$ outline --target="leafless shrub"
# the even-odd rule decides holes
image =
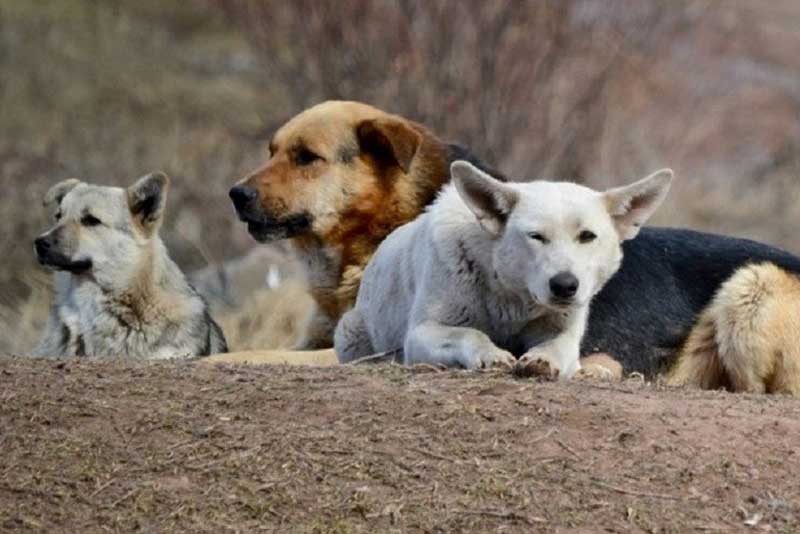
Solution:
[[[254,45],[272,83],[284,89],[292,112],[325,99],[352,99],[366,101],[427,123],[437,132],[464,142],[489,160],[503,163],[504,168],[515,173],[549,173],[580,178],[587,174],[583,166],[596,153],[602,127],[610,75],[619,65],[622,37],[613,31],[595,31],[578,20],[578,3],[569,1],[518,2],[513,0],[481,1],[442,0],[431,2],[412,0],[385,1],[347,0],[340,2],[219,0],[218,5],[242,29]]]
[[[785,180],[800,168],[799,90],[790,81],[800,69],[800,62],[792,50],[800,41],[792,27],[800,18],[800,10],[789,1],[763,5],[687,0],[664,2],[573,0],[514,1],[446,0],[344,0],[337,2],[258,0],[217,0],[213,1],[252,43],[271,85],[281,89],[287,112],[278,121],[302,108],[328,98],[358,99],[423,121],[440,134],[461,141],[502,170],[517,178],[558,177],[605,186],[636,177],[660,165],[677,168],[679,179],[668,206],[659,214],[659,222],[694,225],[707,230],[730,231],[775,242],[787,232],[754,223],[775,204],[786,218],[792,210],[781,202]],[[738,203],[733,190],[755,185],[765,203],[744,204],[749,217],[728,213],[724,206]],[[784,245],[800,248],[800,240],[792,239]],[[719,205],[701,201],[705,198],[718,198]]]

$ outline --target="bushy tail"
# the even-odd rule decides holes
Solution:
[[[697,386],[706,389],[725,388],[745,392],[774,392],[800,394],[800,282],[797,277],[769,263],[741,267],[720,288],[712,301],[699,317],[668,377],[668,384]]]

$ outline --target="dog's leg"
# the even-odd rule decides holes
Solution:
[[[604,353],[595,353],[580,359],[580,368],[575,374],[573,378],[580,379],[596,379],[612,381],[616,381],[621,379],[623,374],[623,369],[621,364],[609,355]]]
[[[721,364],[718,352],[716,325],[713,316],[705,312],[696,323],[679,354],[675,363],[667,374],[666,383],[671,386],[691,386],[704,389],[718,389],[725,384],[725,371]]]
[[[332,347],[334,342],[334,333],[336,326],[336,320],[332,318],[320,309],[316,309],[312,313],[302,337],[292,348],[295,350],[318,350]]]
[[[588,312],[588,308],[582,308],[574,311],[565,324],[562,331],[554,338],[531,348],[519,359],[516,365],[517,373],[523,376],[542,375],[547,378],[569,379],[582,367],[579,361],[581,339],[585,330]]]
[[[340,363],[347,363],[354,360],[375,353],[374,349],[361,313],[358,309],[352,309],[343,315],[336,328],[334,338],[334,346]]]
[[[70,327],[61,314],[61,310],[68,306],[69,297],[73,289],[71,275],[63,272],[56,272],[54,276],[54,293],[43,335],[32,351],[33,357],[60,357],[74,355],[70,353],[70,341],[71,337]]]
[[[785,344],[783,350],[774,354],[776,359],[774,373],[773,377],[767,385],[767,391],[771,393],[779,393],[788,394],[796,397],[800,397],[800,347],[797,346],[797,340],[795,337],[790,344]]]
[[[467,369],[486,368],[494,365],[513,366],[515,360],[512,354],[494,345],[488,336],[482,332],[471,328],[447,326],[429,321],[420,324],[410,330],[406,338],[404,352],[406,365],[411,365],[419,363],[440,364],[447,366],[457,366]]]
[[[69,332],[64,324],[60,320],[57,313],[52,310],[48,319],[44,334],[38,343],[32,351],[33,357],[51,357],[66,356],[67,349],[69,341]]]

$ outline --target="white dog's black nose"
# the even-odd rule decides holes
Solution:
[[[572,273],[564,271],[557,274],[550,279],[549,285],[552,296],[557,300],[561,300],[563,301],[572,299],[575,295],[579,287],[579,281]]]

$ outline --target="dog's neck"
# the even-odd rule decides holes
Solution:
[[[109,310],[122,321],[130,325],[147,324],[181,315],[183,311],[178,309],[174,303],[183,301],[175,295],[189,290],[188,284],[176,264],[170,259],[162,241],[156,237],[146,247],[139,262],[132,269],[122,284],[108,284],[96,279],[92,281],[99,287]]]
[[[464,153],[453,150],[453,145],[445,144],[422,126],[415,125],[422,139],[411,168],[407,174],[397,167],[383,168],[379,181],[387,186],[386,193],[375,208],[374,198],[369,202],[354,201],[352,207],[341,215],[341,223],[321,237],[310,232],[292,239],[293,249],[306,270],[311,293],[318,305],[332,317],[337,317],[354,304],[363,271],[380,243],[396,228],[416,218],[434,199],[443,186],[449,179],[449,164]]]

